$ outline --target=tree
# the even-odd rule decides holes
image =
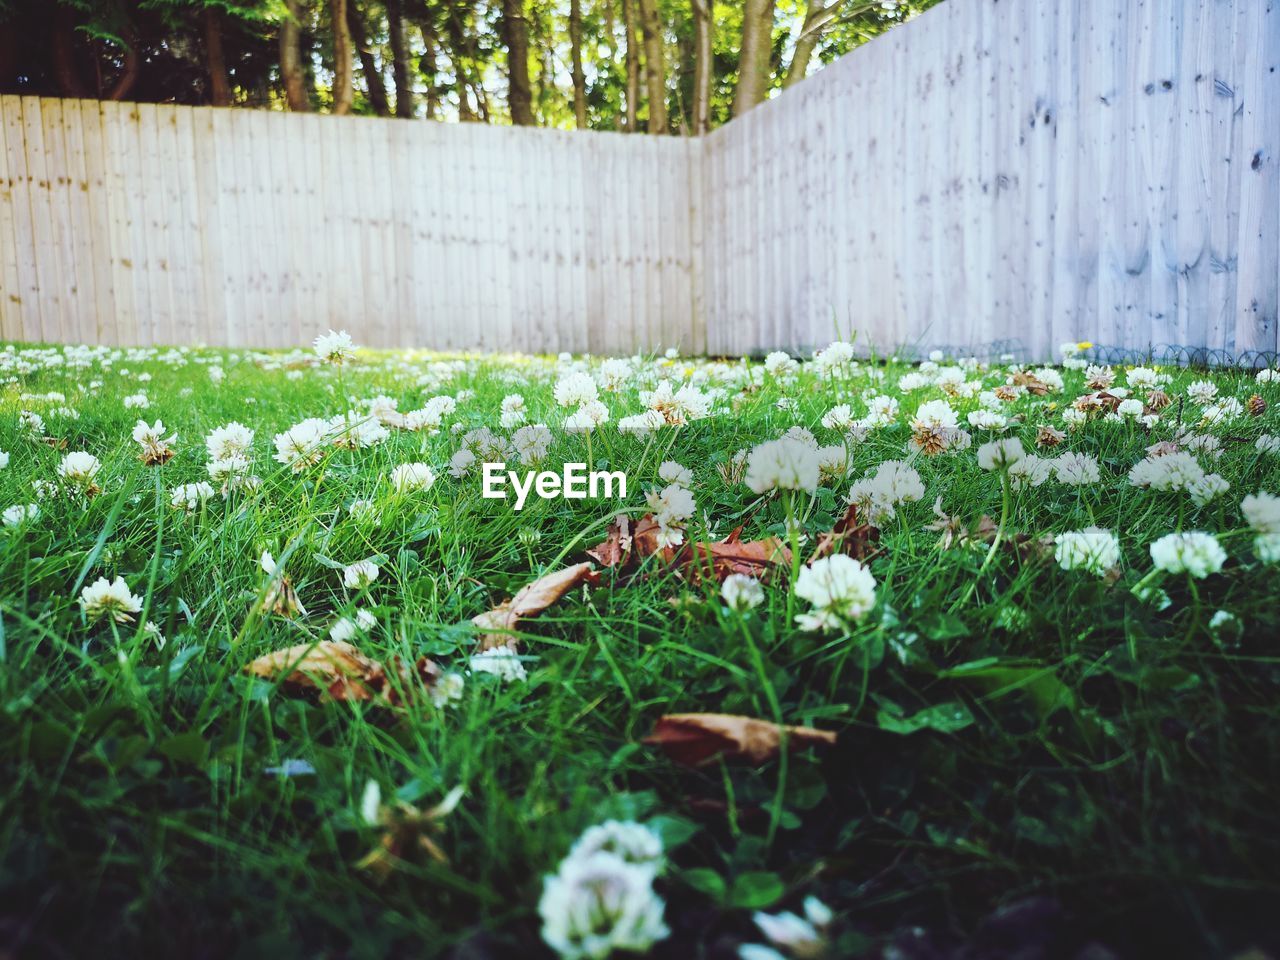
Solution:
[[[712,77],[714,69],[714,29],[712,0],[691,0],[694,23],[694,83],[692,113],[693,132],[697,135],[706,134],[710,129],[710,114],[712,87]]]
[[[311,110],[310,99],[306,87],[301,54],[301,17],[303,9],[302,0],[286,0],[286,14],[281,20],[279,43],[280,76],[289,110],[298,112]]]
[[[649,110],[648,133],[661,134],[668,132],[668,118],[666,98],[666,78],[664,40],[661,20],[658,8],[658,0],[638,0],[643,34],[645,62],[644,66]]]
[[[219,10],[213,6],[206,6],[202,12],[207,70],[209,75],[210,101],[214,106],[230,106],[233,99],[223,46],[221,18]]]
[[[638,129],[640,69],[640,59],[639,48],[636,37],[635,8],[635,0],[621,0],[622,4],[625,41],[625,129],[633,132]]]
[[[574,110],[576,125],[579,129],[587,129],[586,86],[582,55],[582,23],[581,0],[571,0],[569,25],[571,56],[571,79],[573,91]]]
[[[351,34],[347,14],[348,0],[330,0],[331,28],[333,35],[334,78],[333,83],[333,104],[332,111],[336,116],[350,113],[354,96]]]
[[[532,126],[535,122],[532,109],[532,91],[530,79],[528,54],[529,40],[528,22],[525,16],[523,0],[502,0],[502,35],[507,48],[508,81],[509,85],[508,102],[512,123],[518,125]]]
[[[739,63],[739,75],[733,107],[733,116],[740,116],[763,101],[768,87],[772,53],[772,35],[776,0],[745,0],[743,10],[743,24]]]
[[[404,26],[401,0],[386,0],[386,8],[388,21],[389,41],[392,52],[393,75],[396,93],[396,101],[395,112],[398,117],[409,118],[414,116],[414,100]]]
[[[363,16],[356,0],[349,0],[347,10],[347,19],[352,41],[360,61],[362,74],[365,80],[369,104],[378,116],[389,116],[390,110],[384,79],[374,56],[368,37]]]
[[[784,81],[784,86],[788,87],[805,78],[812,55],[822,37],[822,31],[837,15],[840,5],[840,0],[833,0],[825,4],[818,0],[810,0],[800,32],[796,40],[792,59]]]

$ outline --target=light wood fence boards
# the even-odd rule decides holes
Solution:
[[[734,354],[815,347],[850,335],[882,351],[1017,340],[1031,356],[1049,356],[1060,342],[1083,339],[1136,349],[1167,342],[1239,352],[1276,350],[1280,293],[1280,0],[947,0],[704,138],[649,137],[145,104],[0,96],[0,340],[296,346],[333,326],[372,346],[612,353],[665,349]]]

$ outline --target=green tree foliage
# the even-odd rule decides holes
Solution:
[[[290,15],[287,0],[0,0],[0,92],[32,95],[94,97],[191,104],[221,104],[288,109],[281,72],[281,32]],[[347,16],[355,49],[355,112],[502,123],[511,122],[511,37],[503,0],[349,0]],[[588,128],[627,130],[628,103],[627,2],[633,30],[636,132],[649,130],[652,111],[646,82],[641,6],[636,0],[580,0],[580,84]],[[526,34],[533,123],[565,129],[576,125],[570,0],[523,0],[523,30]],[[672,134],[692,134],[697,100],[698,53],[693,0],[656,0],[661,27],[666,116]],[[806,66],[809,73],[903,20],[917,15],[941,0],[829,0],[816,10],[827,10]],[[730,118],[738,81],[744,10],[742,0],[712,0],[707,114],[713,127]],[[330,0],[295,0],[299,55],[310,109],[331,110],[335,69],[332,14]],[[797,71],[792,61],[810,9],[806,0],[776,0],[767,95],[775,95]]]

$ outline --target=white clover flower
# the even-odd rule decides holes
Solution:
[[[1018,490],[1028,486],[1033,487],[1038,487],[1048,480],[1052,473],[1054,462],[1029,454],[1021,460],[1010,465],[1008,472],[1012,488]]]
[[[679,546],[684,540],[684,526],[696,510],[696,502],[691,492],[679,484],[671,483],[660,492],[652,490],[646,494],[646,502],[659,526],[658,545],[662,548]]]
[[[1008,469],[1026,457],[1026,453],[1019,439],[1015,437],[1009,437],[984,444],[979,447],[977,453],[978,464],[982,469],[990,471],[995,470],[1003,471]]]
[[[1259,490],[1258,494],[1246,495],[1241,504],[1241,512],[1249,526],[1255,533],[1263,535],[1280,534],[1280,497]]]
[[[343,582],[346,587],[352,589],[362,589],[373,583],[378,577],[380,573],[379,565],[370,560],[363,560],[343,567]]]
[[[1133,399],[1125,399],[1120,402],[1116,408],[1116,412],[1119,416],[1132,418],[1142,416],[1144,409],[1144,405],[1141,400]]]
[[[743,574],[730,574],[721,585],[721,596],[728,608],[740,612],[744,612],[760,605],[764,599],[764,592],[759,580]]]
[[[435,475],[431,467],[427,463],[416,462],[398,465],[390,472],[390,480],[393,487],[398,493],[428,490],[434,483]]]
[[[842,553],[818,560],[801,570],[795,586],[796,595],[808,601],[814,608],[810,613],[797,616],[797,622],[806,630],[842,629],[859,619],[874,606],[876,584],[871,572],[858,561]]]
[[[662,418],[665,424],[676,426],[708,417],[711,411],[712,397],[687,383],[675,390],[669,380],[662,380],[653,391],[640,391],[640,400],[649,410],[657,412]]]
[[[895,421],[899,411],[898,401],[894,398],[882,395],[877,395],[868,400],[868,414],[864,421],[869,427],[885,426]]]
[[[355,347],[352,339],[348,333],[344,330],[336,332],[331,329],[327,333],[316,337],[313,343],[314,352],[321,361],[337,365],[341,365],[355,359]]]
[[[777,378],[786,378],[796,373],[799,368],[799,363],[784,351],[774,351],[765,356],[764,367],[769,374]]]
[[[1150,545],[1150,553],[1156,568],[1169,573],[1187,573],[1198,580],[1220,571],[1226,559],[1226,553],[1212,534],[1197,531],[1167,534]]]
[[[434,706],[439,709],[445,709],[462,698],[465,690],[465,678],[458,672],[448,672],[429,688],[429,695]]]
[[[1255,381],[1260,384],[1275,382],[1280,380],[1280,370],[1269,368],[1265,368],[1258,371],[1255,376]]]
[[[759,444],[748,455],[745,482],[754,493],[761,494],[777,489],[788,490],[801,490],[812,493],[816,490],[819,480],[819,459],[815,448],[807,444],[791,439],[784,438]]]
[[[538,909],[542,920],[542,939],[565,960],[601,960],[616,951],[646,952],[670,933],[663,920],[665,904],[652,888],[653,872],[649,868],[631,864],[613,853],[599,852],[589,856],[566,858],[557,873],[546,878]]]
[[[1161,455],[1148,457],[1136,464],[1130,471],[1128,476],[1131,484],[1137,487],[1147,487],[1160,491],[1181,490],[1189,488],[1203,480],[1205,476],[1204,470],[1193,455],[1184,451],[1176,451]]]
[[[518,653],[510,647],[504,645],[482,651],[472,656],[469,661],[469,668],[474,673],[485,673],[497,676],[504,682],[522,681],[527,679],[527,672]]]
[[[540,423],[525,426],[515,431],[511,439],[511,445],[518,455],[522,465],[533,466],[543,461],[548,454],[554,436],[546,425]]]
[[[101,463],[96,457],[86,452],[80,451],[66,454],[57,469],[59,477],[66,482],[87,492],[95,487],[96,478],[101,468]]]
[[[1280,563],[1280,533],[1270,533],[1257,536],[1253,542],[1253,548],[1256,556],[1263,564]]]
[[[841,431],[848,431],[853,427],[855,420],[851,408],[848,404],[839,404],[827,412],[820,421],[823,428]]]
[[[687,487],[692,486],[693,480],[693,472],[675,461],[665,461],[659,465],[658,473],[659,479],[670,484],[677,484]]]
[[[117,576],[112,582],[100,577],[94,583],[83,588],[78,601],[88,620],[93,621],[108,615],[117,623],[131,623],[134,615],[142,610],[141,600],[132,593],[123,578]]]
[[[560,378],[553,390],[553,396],[558,405],[565,407],[578,406],[598,400],[598,388],[594,379],[586,373],[578,372],[572,372]]]
[[[1260,454],[1267,455],[1273,455],[1280,454],[1280,436],[1265,434],[1258,437],[1254,446]]]
[[[1195,505],[1202,507],[1225,493],[1230,489],[1230,484],[1217,473],[1204,475],[1200,480],[1191,483],[1188,487],[1188,492]]]
[[[1217,385],[1209,381],[1199,380],[1188,385],[1186,392],[1188,397],[1193,401],[1201,405],[1206,405],[1210,403],[1217,397],[1219,390]]]
[[[827,946],[826,937],[813,922],[787,910],[776,915],[758,911],[753,914],[754,922],[770,943],[787,951],[789,955],[802,958],[809,957],[820,957],[825,953]]]
[[[504,397],[501,403],[500,414],[500,425],[505,429],[512,429],[520,426],[526,422],[527,410],[525,398],[519,394],[511,394]]]
[[[1096,527],[1090,527],[1080,531],[1065,532],[1055,537],[1055,559],[1064,570],[1082,569],[1099,576],[1118,566],[1121,558],[1120,544],[1118,538],[1108,530]]]
[[[850,343],[843,341],[833,341],[824,349],[815,354],[813,361],[820,373],[827,374],[834,368],[852,362],[854,355],[854,348]]]
[[[361,633],[367,633],[377,625],[377,617],[369,611],[362,608],[356,610],[354,617],[341,617],[330,628],[329,635],[332,640],[342,642],[349,642]]]
[[[880,464],[872,475],[856,482],[851,488],[848,497],[848,502],[858,506],[866,513],[869,523],[879,526],[896,515],[896,507],[902,503],[918,501],[924,497],[925,489],[918,472],[904,461],[890,460]]]
[[[331,425],[329,421],[318,418],[308,418],[294,425],[284,432],[275,436],[274,441],[276,449],[275,460],[289,467],[296,473],[321,462],[331,439]]]
[[[632,376],[632,371],[630,363],[624,359],[610,358],[602,363],[598,372],[598,376],[601,387],[608,392],[618,392],[628,384]]]
[[[0,517],[4,526],[12,528],[33,522],[39,517],[40,511],[37,504],[31,503],[11,506],[5,509]]]
[[[224,460],[239,456],[248,459],[254,438],[254,431],[239,422],[233,421],[213,429],[206,437],[205,443],[209,459],[213,461]]]
[[[213,487],[207,482],[201,482],[179,485],[172,490],[170,496],[170,505],[174,508],[191,512],[196,510],[215,494]]]
[[[607,406],[599,400],[592,400],[584,403],[564,421],[563,427],[567,433],[586,433],[609,421],[610,413]]]
[[[148,409],[150,405],[149,399],[145,393],[137,393],[123,397],[123,404],[126,409]]]
[[[329,434],[334,445],[342,448],[355,450],[368,448],[383,442],[390,437],[390,430],[373,416],[354,410],[344,415],[335,416],[329,420]]]
[[[1074,486],[1080,486],[1097,483],[1101,477],[1097,460],[1090,455],[1075,453],[1064,453],[1053,461],[1054,474],[1058,482]]]
[[[976,429],[982,429],[995,431],[1005,429],[1008,425],[1008,419],[1003,415],[995,411],[986,409],[980,409],[969,413],[966,418],[968,423]]]
[[[848,451],[844,445],[838,444],[819,447],[816,451],[818,461],[820,480],[841,480],[845,478],[849,471]]]
[[[7,468],[10,462],[10,453],[0,450],[0,469],[4,469]]]
[[[601,824],[590,827],[572,845],[566,859],[585,859],[599,853],[607,853],[618,857],[630,865],[647,868],[656,876],[663,867],[665,860],[661,837],[648,826],[632,821],[608,820]]]
[[[956,413],[946,400],[932,400],[920,405],[912,421],[912,427],[916,430],[950,430],[958,427],[958,421]]]
[[[476,456],[472,450],[468,448],[459,449],[450,459],[449,468],[450,475],[455,478],[462,478],[469,473],[477,461]]]
[[[1155,370],[1141,366],[1130,369],[1126,376],[1126,382],[1131,389],[1138,390],[1148,390],[1155,389],[1160,383],[1160,376]]]

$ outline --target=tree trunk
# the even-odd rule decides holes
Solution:
[[[459,105],[459,119],[464,122],[474,121],[477,117],[471,107],[469,90],[470,86],[468,71],[466,64],[469,56],[464,29],[456,7],[451,7],[446,22],[446,27],[449,44],[449,52],[455,79],[455,90]]]
[[[301,28],[300,19],[302,8],[301,0],[286,0],[287,14],[282,22],[279,41],[280,45],[279,61],[281,77],[287,104],[291,111],[300,112],[309,111],[311,106],[305,82],[301,54]]]
[[[772,33],[775,5],[775,0],[745,0],[742,38],[739,62],[739,78],[733,108],[734,116],[741,116],[764,100],[767,89],[772,51]]]
[[[223,107],[231,105],[233,99],[224,54],[219,11],[214,7],[206,7],[203,12],[203,20],[206,60],[209,77],[209,89],[210,101],[213,106]]]
[[[531,126],[535,123],[532,110],[532,96],[528,60],[529,31],[524,12],[524,0],[502,0],[502,33],[508,52],[509,94],[509,107],[513,124]]]
[[[586,85],[582,57],[582,33],[581,0],[571,0],[569,28],[571,47],[571,71],[574,99],[574,106],[576,125],[578,129],[587,129]]]
[[[636,39],[633,0],[622,0],[623,20],[625,39],[625,129],[630,132],[635,132],[638,128],[640,57]]]
[[[396,116],[403,118],[410,118],[414,116],[414,104],[403,18],[401,0],[385,0],[389,25],[389,36],[393,62],[393,73],[396,92]]]
[[[424,53],[420,63],[419,71],[427,82],[426,97],[426,119],[434,119],[438,113],[439,105],[439,89],[437,85],[437,75],[438,67],[436,39],[430,26],[423,22],[419,27],[424,47]]]
[[[76,25],[74,15],[70,8],[58,4],[55,9],[52,33],[52,61],[54,76],[61,96],[69,98],[89,98],[91,95],[80,74],[76,62],[75,40],[76,36]]]
[[[664,40],[657,0],[639,0],[645,55],[645,73],[649,110],[648,132],[654,134],[668,133]]]
[[[834,19],[838,11],[838,1],[825,6],[816,0],[810,0],[800,34],[797,39],[791,63],[783,82],[783,87],[789,87],[805,77],[813,53],[821,38],[823,29]]]
[[[330,4],[333,38],[333,52],[334,68],[332,113],[336,115],[344,115],[350,112],[353,102],[353,68],[351,48],[351,37],[347,14],[348,0],[330,0]]]
[[[390,110],[384,80],[369,44],[363,17],[355,0],[348,0],[347,21],[353,43],[360,61],[370,105],[379,116],[389,116]]]
[[[694,20],[694,54],[695,60],[693,102],[693,125],[695,135],[704,135],[710,131],[710,118],[711,86],[713,67],[713,35],[712,0],[692,0]]]

